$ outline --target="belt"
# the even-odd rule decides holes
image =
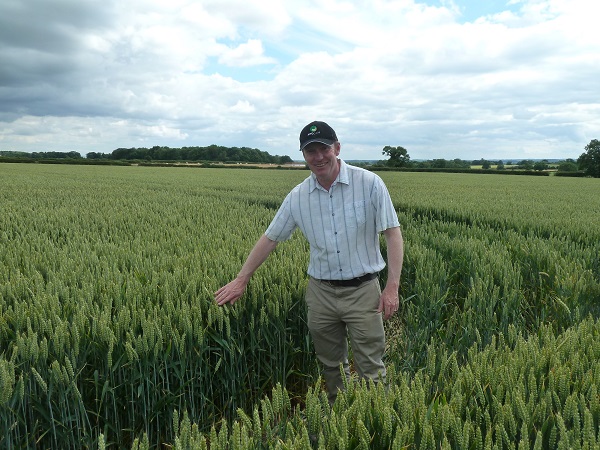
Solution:
[[[366,282],[374,279],[379,275],[376,273],[370,273],[359,277],[347,280],[326,280],[322,279],[318,281],[327,283],[333,286],[340,287],[357,287]]]

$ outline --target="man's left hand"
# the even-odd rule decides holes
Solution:
[[[391,288],[387,286],[382,292],[380,298],[380,302],[378,312],[383,312],[385,321],[392,317],[392,315],[396,313],[399,307],[399,302],[398,289]]]

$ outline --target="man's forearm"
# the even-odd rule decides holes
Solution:
[[[242,296],[250,279],[253,274],[267,258],[277,245],[279,243],[269,239],[264,235],[261,236],[248,256],[242,268],[235,279],[215,292],[215,299],[219,305],[223,305],[229,303],[233,304]]]
[[[247,258],[238,275],[238,278],[242,278],[247,282],[264,261],[265,261],[273,250],[274,250],[278,243],[277,241],[272,241],[263,234],[259,239],[250,253]]]
[[[390,285],[390,282],[397,290],[399,287],[404,255],[404,244],[402,234],[399,227],[398,227],[388,229],[383,232],[386,240],[387,250],[387,255],[388,277],[387,284]]]
[[[399,295],[400,277],[402,269],[404,247],[402,235],[399,227],[384,230],[387,247],[387,280],[386,285],[382,292],[378,312],[383,312],[385,321],[390,318],[399,310]]]

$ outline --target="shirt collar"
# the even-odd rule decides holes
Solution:
[[[348,185],[349,181],[347,165],[341,158],[337,158],[340,162],[340,170],[336,179],[332,185],[332,187],[339,182]],[[319,184],[315,175],[311,172],[310,176],[309,185],[309,192],[313,192],[317,188],[323,189]]]

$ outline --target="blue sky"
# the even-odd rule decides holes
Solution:
[[[518,2],[510,2],[506,0],[464,0],[454,2],[460,12],[458,19],[459,22],[473,22],[480,18],[491,15],[500,13],[505,11],[509,11],[516,13],[519,11]],[[449,2],[443,1],[424,1],[418,3],[442,7],[449,4]]]
[[[252,147],[298,159],[298,133],[311,120],[324,120],[334,127],[342,143],[343,159],[380,159],[383,146],[404,146],[413,159],[453,158],[474,159],[577,158],[591,140],[600,138],[600,101],[597,94],[597,81],[600,77],[600,41],[594,32],[600,3],[587,0],[453,0],[431,1],[397,0],[131,0],[123,2],[116,0],[2,0],[0,10],[0,150],[108,152],[120,147],[219,145]]]

